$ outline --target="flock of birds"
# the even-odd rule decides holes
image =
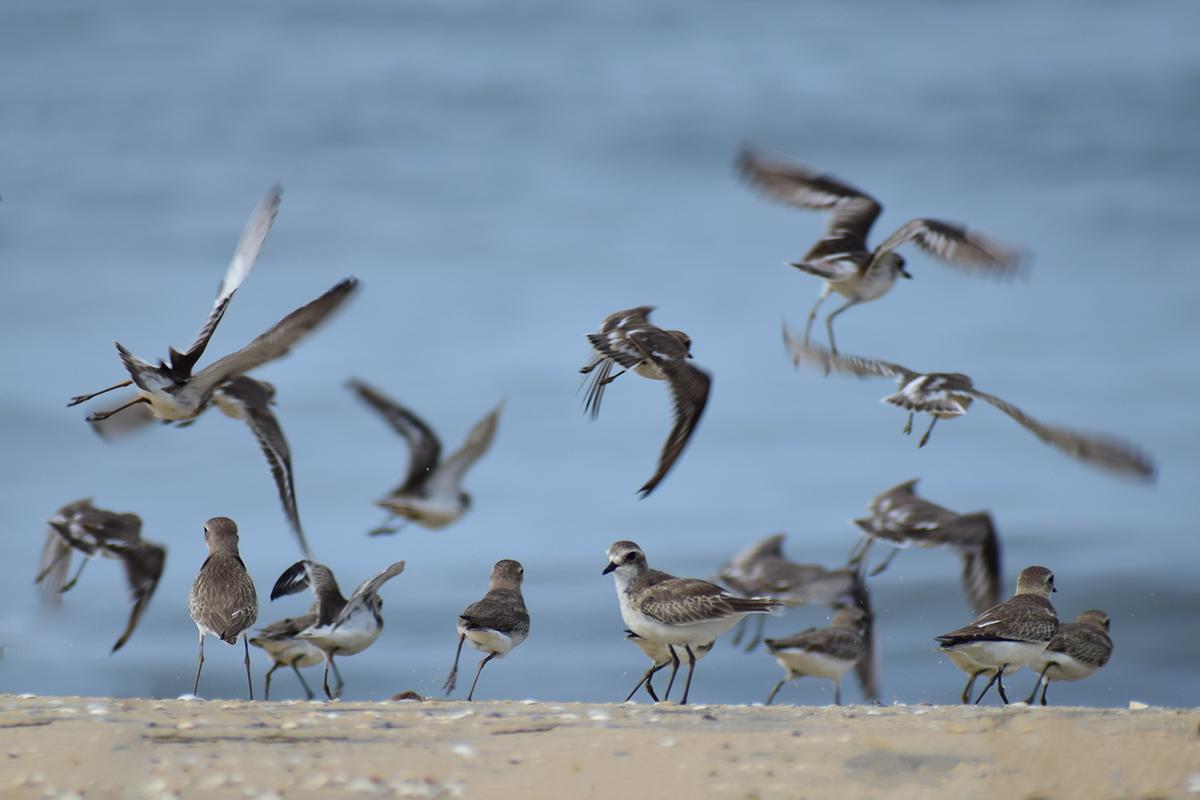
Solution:
[[[788,560],[780,533],[755,543],[720,568],[712,581],[678,577],[650,568],[641,547],[628,540],[611,544],[603,572],[613,574],[626,635],[652,662],[626,700],[642,688],[658,702],[652,679],[659,670],[672,666],[664,700],[669,697],[682,664],[689,666],[680,702],[688,701],[696,662],[709,652],[718,638],[736,626],[735,647],[753,626],[748,651],[762,641],[786,673],[765,699],[769,705],[787,681],[806,675],[831,679],[838,704],[842,677],[854,668],[865,699],[878,700],[875,625],[867,579],[882,572],[901,548],[950,547],[961,556],[963,590],[976,617],[969,625],[937,637],[942,651],[970,677],[961,697],[967,703],[979,676],[990,678],[977,703],[995,686],[1007,704],[1004,677],[1027,665],[1039,676],[1027,703],[1053,681],[1078,680],[1095,672],[1110,658],[1109,617],[1099,610],[1085,611],[1075,623],[1060,623],[1049,597],[1055,590],[1051,570],[1033,565],[1021,571],[1013,597],[1000,603],[1001,547],[991,516],[984,512],[959,514],[918,496],[912,479],[879,494],[856,524],[863,534],[844,567],[832,569]],[[194,693],[198,693],[207,634],[233,645],[243,639],[249,696],[253,699],[249,644],[262,648],[272,659],[263,694],[269,698],[271,675],[282,666],[292,668],[309,698],[314,696],[299,669],[324,663],[324,694],[336,699],[345,685],[334,658],[362,652],[378,638],[383,627],[381,587],[406,568],[399,560],[364,582],[346,599],[329,567],[312,560],[299,515],[288,443],[272,410],[275,388],[246,374],[285,353],[331,317],[359,288],[350,277],[288,315],[247,345],[199,370],[195,369],[233,297],[251,271],[280,207],[281,188],[273,187],[250,217],[207,318],[190,346],[153,365],[115,344],[129,378],[105,389],[71,398],[71,406],[132,385],[136,393],[86,417],[103,437],[114,436],[152,420],[186,427],[212,406],[248,424],[267,460],[289,524],[305,557],[286,569],[272,586],[271,599],[310,589],[315,601],[306,615],[274,622],[250,636],[258,617],[257,592],[239,555],[237,523],[225,517],[212,517],[203,527],[209,554],[190,589],[189,612],[200,634]],[[874,198],[842,181],[799,164],[745,149],[736,163],[748,184],[779,203],[830,213],[824,235],[794,267],[825,281],[800,337],[784,324],[784,344],[793,361],[831,372],[896,378],[899,389],[884,400],[909,412],[904,434],[910,433],[916,412],[933,418],[917,446],[926,446],[936,421],[964,415],[975,398],[992,405],[1050,445],[1089,465],[1152,481],[1155,465],[1139,448],[1116,437],[1045,424],[955,372],[922,373],[887,361],[837,353],[832,321],[850,307],[883,297],[900,277],[911,278],[897,248],[911,243],[947,264],[985,275],[1012,275],[1024,260],[1019,250],[958,224],[930,218],[912,219],[871,250],[866,240],[883,207]],[[655,471],[638,492],[643,498],[655,491],[680,457],[705,410],[713,378],[693,362],[691,338],[683,331],[661,329],[649,321],[653,306],[641,306],[610,314],[588,339],[595,354],[585,367],[585,412],[596,418],[607,386],[628,371],[668,384],[674,416]],[[410,465],[403,482],[378,503],[389,516],[372,534],[392,533],[408,521],[434,530],[452,524],[470,508],[471,497],[462,487],[465,474],[492,444],[503,406],[497,406],[475,425],[460,448],[444,458],[439,438],[418,415],[360,380],[350,380],[349,388],[408,442]],[[165,566],[166,548],[142,538],[139,516],[102,510],[86,499],[67,504],[50,519],[37,580],[53,598],[73,587],[91,556],[121,560],[134,602],[114,652],[126,644],[146,609]],[[466,699],[472,699],[483,666],[521,644],[529,634],[529,614],[522,595],[523,566],[507,558],[494,566],[485,596],[458,615],[458,648],[444,690],[453,692],[464,642],[483,653]],[[833,610],[831,625],[780,639],[762,639],[764,615],[815,602]],[[847,301],[826,317],[828,349],[809,341],[821,303],[834,291]],[[867,554],[876,541],[894,548],[884,562],[869,570]],[[73,552],[84,556],[77,572],[68,578]]]

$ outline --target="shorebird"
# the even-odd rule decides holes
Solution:
[[[1003,685],[1003,677],[1006,672],[1015,671],[1037,659],[1057,633],[1059,625],[1056,613],[1049,598],[1055,590],[1053,573],[1043,566],[1028,566],[1018,576],[1016,592],[1013,597],[983,612],[969,625],[936,637],[942,651],[950,654],[961,653],[966,657],[966,663],[972,662],[981,669],[996,670],[975,702],[979,703],[993,684],[997,684],[1002,701],[1007,705],[1008,701]]]
[[[506,559],[496,562],[490,575],[488,590],[482,599],[468,606],[458,617],[457,629],[459,639],[454,662],[443,686],[448,696],[455,689],[459,661],[464,641],[468,641],[476,649],[487,654],[479,663],[466,700],[471,702],[482,668],[494,658],[503,657],[525,640],[529,633],[530,621],[521,590],[524,572],[521,563]]]
[[[404,571],[405,561],[397,561],[358,586],[348,600],[343,597],[331,570],[323,564],[309,560],[301,560],[292,565],[279,576],[271,592],[271,600],[311,588],[317,602],[317,619],[308,627],[296,633],[296,638],[309,642],[321,650],[325,658],[323,688],[328,699],[340,697],[344,682],[334,660],[335,656],[358,654],[375,642],[383,628],[382,606],[383,601],[378,592],[387,581]],[[330,690],[328,678],[331,667],[337,682],[335,690]]]
[[[192,585],[189,595],[189,614],[199,630],[199,653],[193,693],[197,693],[204,657],[204,641],[206,633],[234,646],[241,636],[245,651],[245,666],[250,700],[254,700],[247,639],[245,632],[256,622],[258,610],[257,596],[254,585],[239,554],[237,525],[233,520],[225,517],[214,517],[205,522],[204,533],[209,553]]]
[[[456,521],[471,507],[471,496],[460,487],[466,471],[489,449],[495,434],[502,405],[498,406],[473,427],[462,446],[445,458],[441,458],[441,442],[429,426],[414,413],[361,381],[352,380],[347,384],[365,402],[381,414],[384,418],[407,442],[410,450],[409,468],[404,482],[376,504],[389,511],[389,519],[372,531],[372,535],[398,532],[399,528],[388,527],[391,517],[399,516],[431,529],[440,529]]]
[[[742,551],[718,571],[717,580],[742,596],[769,595],[781,600],[787,608],[815,604],[825,605],[833,611],[853,606],[863,611],[862,634],[865,645],[864,653],[855,664],[856,676],[865,700],[877,700],[880,695],[878,666],[875,654],[874,619],[870,594],[860,565],[830,569],[814,564],[802,564],[788,560],[781,549],[785,535],[781,533],[763,538]],[[751,652],[762,638],[765,617],[754,617],[756,628],[746,651]],[[749,617],[740,623],[732,641],[735,646],[739,645],[745,628],[751,623]]]
[[[776,160],[747,148],[740,155],[736,164],[742,177],[767,197],[790,206],[832,212],[822,238],[792,267],[824,279],[823,289],[807,318],[804,336],[805,345],[821,304],[833,291],[843,296],[847,301],[827,316],[826,324],[831,351],[837,352],[833,331],[833,318],[851,307],[880,298],[889,292],[898,277],[911,278],[904,258],[894,251],[910,241],[942,262],[976,274],[1006,276],[1017,273],[1022,259],[1019,251],[956,223],[922,217],[905,223],[872,251],[867,245],[868,234],[883,208],[876,199],[847,183],[798,163]]]
[[[613,573],[621,615],[628,629],[642,638],[667,647],[672,657],[672,672],[667,691],[668,696],[679,666],[682,652],[686,653],[689,669],[681,704],[687,704],[698,648],[709,645],[748,614],[769,613],[783,604],[773,597],[739,597],[716,585],[703,580],[677,577],[649,568],[644,553],[638,545],[624,539],[611,545],[607,551],[608,563],[601,574]]]
[[[640,688],[644,685],[647,693],[655,703],[660,701],[652,685],[651,678],[660,670],[673,663],[670,647],[644,638],[629,630],[625,630],[626,639],[634,644],[651,660],[652,664],[642,676],[640,680],[629,693],[623,702],[629,702]],[[693,648],[697,662],[711,651],[714,642]],[[665,702],[668,698],[665,694],[663,698]]]
[[[74,587],[90,558],[96,555],[121,560],[133,602],[126,628],[113,646],[111,652],[116,652],[128,641],[155,591],[165,565],[166,547],[141,538],[142,521],[136,514],[112,512],[96,508],[89,497],[65,505],[49,520],[41,567],[34,582],[46,584],[47,591],[56,597]],[[78,550],[84,556],[75,575],[67,582],[72,550]]]
[[[1156,468],[1150,458],[1128,441],[1105,434],[1087,433],[1042,423],[1003,399],[975,388],[971,378],[965,374],[937,372],[923,373],[886,361],[856,356],[833,354],[823,348],[803,344],[794,337],[784,324],[784,339],[795,365],[805,362],[830,370],[860,376],[892,377],[897,380],[899,390],[882,401],[908,410],[909,416],[902,433],[911,434],[913,415],[918,412],[929,413],[933,420],[917,445],[922,448],[928,441],[934,425],[940,419],[951,419],[965,414],[975,399],[980,399],[998,409],[1046,443],[1083,462],[1114,472],[1153,481]]]
[[[598,415],[605,387],[630,369],[646,378],[667,381],[672,395],[674,422],[661,453],[656,473],[638,491],[643,499],[651,493],[672,467],[687,444],[706,406],[711,385],[711,375],[689,363],[692,358],[690,337],[681,331],[660,329],[648,321],[654,306],[641,306],[612,314],[605,319],[599,333],[586,335],[597,355],[592,362],[580,369],[580,373],[592,375],[585,401],[585,410],[594,420]],[[615,364],[622,367],[621,372],[612,373]]]
[[[969,678],[960,696],[961,703],[969,704],[975,682],[981,676],[986,676],[990,678],[995,675],[998,670],[994,667],[979,663],[964,652],[954,650],[944,651],[956,667],[968,674]]]
[[[778,692],[788,681],[807,676],[827,678],[833,681],[835,686],[835,705],[841,705],[840,686],[842,677],[866,654],[867,646],[862,630],[867,620],[861,608],[852,607],[840,609],[834,613],[830,626],[825,628],[812,628],[783,639],[766,639],[765,643],[770,653],[786,671],[786,675],[776,683],[766,701],[766,705],[770,705]]]
[[[924,548],[949,547],[957,551],[962,560],[962,586],[975,614],[999,603],[1000,559],[1000,545],[991,517],[987,512],[959,514],[918,496],[916,492],[917,479],[912,479],[889,489],[876,497],[870,505],[871,516],[854,520],[863,534],[851,557],[852,564],[864,560],[872,543],[877,540],[893,546],[893,551],[869,574],[877,575],[883,571],[901,549],[915,546]]]
[[[260,629],[258,635],[249,639],[249,643],[263,649],[273,660],[273,665],[264,677],[264,700],[269,700],[269,692],[272,674],[278,669],[285,666],[292,668],[305,692],[307,699],[312,700],[315,696],[298,668],[315,666],[324,660],[324,653],[310,642],[297,636],[301,632],[313,626],[318,618],[318,607],[315,603],[308,613],[299,617],[283,619]]]
[[[1025,703],[1032,704],[1040,684],[1042,688],[1041,705],[1047,705],[1046,692],[1051,681],[1077,681],[1092,675],[1109,661],[1114,646],[1109,634],[1110,618],[1105,612],[1098,610],[1088,610],[1079,615],[1075,623],[1061,623],[1057,633],[1044,652],[1029,664],[1029,668],[1040,675]]]

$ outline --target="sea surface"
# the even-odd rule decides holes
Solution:
[[[197,644],[185,597],[205,553],[201,525],[216,514],[239,521],[243,555],[259,589],[262,623],[304,611],[308,596],[267,601],[273,580],[298,557],[259,449],[243,424],[211,411],[185,430],[159,426],[115,442],[100,440],[66,399],[124,378],[113,340],[152,361],[195,336],[248,213],[273,181],[287,188],[276,227],[208,349],[210,359],[235,349],[348,274],[363,282],[352,305],[288,356],[254,373],[278,387],[277,412],[292,447],[301,513],[316,555],[334,569],[346,591],[396,558],[408,569],[384,588],[386,629],[371,650],[340,661],[348,698],[384,698],[405,688],[437,695],[454,653],[456,613],[482,594],[495,559],[523,562],[533,633],[524,645],[483,672],[478,697],[619,701],[646,665],[626,641],[604,553],[614,539],[635,539],[658,569],[703,577],[752,540],[783,530],[792,559],[835,566],[855,544],[853,520],[879,491],[916,476],[924,495],[956,511],[991,510],[1002,537],[1006,595],[1023,565],[1044,564],[1056,571],[1063,619],[1095,606],[1111,613],[1115,656],[1095,678],[1050,688],[1052,703],[1197,705],[1200,452],[1199,371],[1200,4],[1193,2],[749,2],[316,2],[152,3],[10,3],[0,6],[0,334],[6,371],[0,399],[0,691],[172,697],[190,691]],[[736,180],[732,161],[744,142],[803,160],[867,189],[886,204],[874,241],[917,215],[962,220],[1032,252],[1028,276],[1008,283],[963,275],[909,247],[910,283],[838,318],[839,347],[924,369],[957,370],[1045,421],[1117,433],[1143,445],[1160,466],[1154,486],[1123,480],[1069,460],[985,404],[938,428],[924,450],[902,434],[903,413],[879,403],[892,384],[794,370],[781,345],[781,321],[801,326],[821,284],[788,267],[820,235],[822,215],[771,205]],[[598,422],[584,418],[577,369],[590,358],[585,338],[612,310],[654,303],[656,322],[691,334],[696,363],[714,375],[711,403],[689,448],[654,495],[638,501],[670,424],[665,386],[630,375],[613,384]],[[905,551],[873,583],[886,702],[956,702],[965,677],[937,654],[932,637],[970,621],[952,552]],[[467,475],[474,508],[452,528],[367,538],[384,514],[373,505],[408,468],[405,443],[344,387],[360,377],[424,415],[451,449],[495,403],[506,404],[493,450]],[[104,508],[141,514],[147,536],[170,548],[165,575],[139,629],[122,652],[108,654],[129,610],[120,565],[99,559],[57,608],[42,605],[32,581],[49,515],[84,495]],[[742,654],[724,640],[695,673],[694,702],[761,702],[780,672],[765,653]],[[209,640],[201,695],[243,696],[241,652]],[[784,689],[779,701],[822,705],[833,698],[828,683],[806,679]],[[807,607],[767,622],[774,636],[825,623],[825,610]],[[300,696],[292,675],[278,673],[275,697]],[[1034,679],[1025,671],[1008,684],[1022,697]]]

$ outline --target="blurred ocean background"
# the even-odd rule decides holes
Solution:
[[[348,274],[364,283],[353,305],[289,356],[254,373],[279,389],[277,412],[292,446],[301,513],[316,554],[334,569],[346,591],[397,557],[409,568],[384,589],[386,629],[370,651],[339,661],[350,698],[384,698],[404,688],[437,695],[454,653],[456,613],[483,594],[492,562],[509,556],[525,563],[531,639],[484,674],[478,697],[620,701],[646,665],[626,641],[603,552],[614,539],[632,538],[667,572],[703,577],[752,540],[784,530],[792,559],[836,566],[856,541],[851,523],[879,491],[916,476],[926,497],[958,511],[991,510],[1003,539],[1006,596],[1021,566],[1038,562],[1056,570],[1062,618],[1096,606],[1112,614],[1116,655],[1092,680],[1050,688],[1052,703],[1197,705],[1200,646],[1196,496],[1200,492],[1198,194],[1200,183],[1200,3],[694,2],[285,2],[181,7],[150,3],[11,3],[0,6],[0,258],[5,387],[0,396],[0,642],[2,691],[174,697],[191,689],[197,634],[185,611],[188,588],[205,555],[201,524],[213,514],[236,518],[265,623],[306,609],[308,596],[266,601],[274,578],[298,557],[260,451],[244,425],[210,411],[189,429],[156,427],[120,442],[101,441],[66,399],[125,378],[112,340],[153,361],[195,336],[248,213],[274,180],[286,187],[281,213],[255,270],[236,297],[203,363],[231,351]],[[1150,487],[1074,463],[985,405],[938,429],[925,450],[900,433],[904,414],[878,403],[893,385],[793,370],[779,338],[782,319],[801,326],[821,283],[788,267],[823,229],[824,217],[766,203],[735,179],[731,162],[744,142],[803,160],[869,190],[886,205],[874,242],[917,215],[961,220],[1036,253],[1028,279],[1005,283],[964,276],[909,248],[910,283],[838,318],[840,347],[926,369],[960,370],[1045,421],[1123,434],[1156,455],[1161,478]],[[577,369],[590,358],[584,337],[612,310],[655,303],[657,323],[691,333],[697,363],[715,375],[710,406],[689,448],[654,496],[637,501],[670,424],[665,386],[633,377],[616,382],[596,423],[584,419]],[[467,476],[475,508],[454,528],[367,539],[384,514],[371,503],[400,481],[409,458],[404,443],[343,387],[351,375],[369,381],[426,417],[451,449],[498,400],[507,402],[494,448]],[[907,551],[874,581],[885,701],[955,703],[965,677],[936,653],[932,636],[970,621],[951,552]],[[32,581],[48,516],[80,496],[144,518],[146,536],[169,546],[166,572],[140,628],[123,651],[109,656],[129,609],[119,564],[98,560],[58,609],[41,608]],[[695,674],[694,702],[761,702],[780,672],[771,658],[721,644]],[[209,640],[202,695],[244,697],[241,653]],[[831,686],[811,679],[785,688],[781,702],[829,703]],[[774,636],[826,621],[815,607],[769,620]],[[274,697],[300,696],[292,675],[278,674]],[[1008,683],[1020,698],[1034,681],[1027,670]],[[253,652],[256,681],[269,662]]]

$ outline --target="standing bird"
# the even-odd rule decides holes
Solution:
[[[962,560],[962,586],[974,612],[978,613],[1000,602],[999,589],[1001,566],[999,541],[990,515],[986,512],[959,514],[918,496],[916,492],[917,479],[912,479],[889,489],[875,498],[870,505],[871,516],[854,520],[863,534],[851,557],[852,564],[864,560],[872,543],[877,540],[892,545],[893,549],[882,563],[869,574],[876,575],[882,572],[901,549],[915,546],[924,548],[949,547],[958,552]]]
[[[626,639],[634,644],[651,660],[652,664],[643,675],[641,679],[629,693],[623,702],[629,702],[640,688],[644,685],[647,693],[655,703],[660,701],[653,687],[651,680],[654,674],[672,663],[673,659],[670,648],[665,645],[646,639],[631,631],[625,630]],[[693,648],[697,662],[710,652],[715,642]],[[661,698],[665,701],[670,698],[665,695]]]
[[[834,291],[846,298],[846,303],[828,315],[826,324],[831,351],[837,352],[833,331],[833,319],[848,308],[883,297],[892,287],[898,277],[911,278],[903,257],[893,251],[909,241],[945,263],[978,274],[1010,277],[1020,269],[1020,252],[956,223],[920,217],[904,224],[872,251],[866,239],[883,208],[876,199],[849,184],[796,162],[783,162],[745,148],[736,163],[742,177],[769,198],[793,207],[832,212],[823,236],[794,267],[825,280],[822,290],[807,319],[803,341],[806,345],[821,303]]]
[[[611,545],[607,552],[608,563],[601,574],[613,573],[622,618],[630,631],[645,639],[668,648],[672,659],[672,671],[667,690],[668,696],[680,664],[680,651],[686,653],[689,669],[681,704],[687,704],[698,649],[711,644],[748,614],[769,613],[783,605],[773,597],[739,597],[712,583],[698,579],[680,578],[649,568],[644,553],[636,543],[622,540]]]
[[[776,683],[766,701],[766,705],[770,705],[778,692],[788,681],[805,676],[821,677],[833,680],[835,687],[835,705],[841,705],[840,692],[841,679],[866,653],[867,646],[862,630],[866,618],[861,609],[852,607],[840,609],[834,613],[830,626],[825,628],[812,628],[783,639],[766,639],[765,643],[770,653],[786,671],[786,675]]]
[[[165,565],[166,547],[141,538],[142,521],[136,514],[112,512],[96,508],[89,497],[65,505],[49,520],[41,567],[34,583],[44,584],[54,598],[74,587],[91,556],[99,555],[121,561],[134,603],[125,629],[110,651],[115,653],[128,641],[155,591]],[[66,581],[73,549],[84,555],[75,576]]]
[[[352,380],[347,384],[365,402],[381,414],[384,418],[407,442],[410,450],[409,468],[404,482],[376,504],[389,511],[390,516],[382,525],[371,531],[372,535],[394,533],[400,528],[388,527],[391,517],[399,516],[431,529],[440,529],[456,521],[471,507],[471,496],[460,487],[466,471],[489,449],[495,434],[502,405],[498,406],[473,427],[462,446],[445,458],[441,458],[441,442],[427,424],[412,412],[361,381]]]
[[[1008,701],[1003,685],[1003,677],[1006,672],[1015,671],[1037,659],[1057,633],[1059,625],[1057,615],[1049,597],[1055,590],[1053,573],[1043,566],[1028,566],[1018,576],[1016,592],[1013,597],[983,612],[969,625],[936,637],[942,651],[949,654],[962,653],[965,657],[962,662],[955,660],[956,665],[971,664],[975,670],[996,670],[975,703],[980,702],[994,682],[1005,705]]]
[[[521,590],[524,570],[521,564],[514,560],[505,559],[497,562],[493,567],[487,592],[482,599],[470,605],[459,615],[457,627],[459,639],[454,662],[443,687],[448,695],[454,690],[463,643],[468,640],[475,649],[488,654],[479,662],[467,699],[471,702],[482,668],[495,657],[503,657],[527,638],[530,627],[530,621]]]
[[[387,581],[404,571],[405,561],[397,561],[357,587],[348,600],[343,597],[332,571],[324,565],[310,560],[301,560],[292,565],[279,576],[271,592],[271,600],[310,588],[316,599],[316,620],[295,634],[296,638],[309,642],[323,652],[326,663],[322,685],[326,695],[331,700],[339,697],[345,684],[334,660],[335,656],[356,654],[366,649],[379,637],[383,627],[382,607],[383,601],[378,592]],[[330,689],[328,678],[331,667],[337,681],[335,690]]]
[[[273,660],[273,665],[264,677],[264,700],[269,700],[271,677],[276,670],[284,666],[292,668],[305,692],[307,699],[312,700],[314,695],[298,668],[315,666],[325,659],[322,651],[305,639],[298,638],[298,634],[314,625],[318,617],[316,603],[309,613],[299,617],[283,619],[260,629],[258,635],[249,639],[249,643],[265,650]]]
[[[711,375],[687,362],[692,358],[690,337],[681,331],[659,329],[648,318],[654,306],[642,306],[609,315],[602,324],[601,332],[586,335],[597,355],[592,362],[580,369],[580,373],[592,375],[585,401],[585,410],[594,419],[598,416],[605,386],[630,369],[647,378],[667,381],[672,395],[674,422],[661,453],[656,473],[638,491],[642,499],[651,493],[671,468],[687,444],[706,406],[712,382]],[[612,373],[614,365],[622,367],[620,372]]]
[[[1109,635],[1110,621],[1108,614],[1099,610],[1088,610],[1079,615],[1075,623],[1061,623],[1056,635],[1042,654],[1029,664],[1030,669],[1040,675],[1025,703],[1032,704],[1040,684],[1042,688],[1041,705],[1047,705],[1046,692],[1051,681],[1077,681],[1092,675],[1109,661],[1113,650],[1113,643]]]
[[[209,554],[193,583],[189,595],[189,614],[199,630],[199,653],[193,694],[197,694],[204,657],[204,641],[206,633],[234,646],[241,635],[245,651],[245,666],[248,685],[249,699],[253,700],[248,643],[244,632],[256,623],[258,608],[257,597],[254,585],[239,554],[237,524],[227,517],[213,517],[204,524],[204,534]]]
[[[928,441],[937,419],[951,419],[965,414],[975,399],[980,399],[1000,410],[1043,441],[1077,460],[1114,472],[1153,481],[1155,474],[1154,462],[1132,443],[1106,434],[1087,433],[1042,423],[1003,399],[975,388],[970,377],[961,373],[921,373],[893,363],[864,357],[833,354],[823,348],[802,344],[784,325],[784,340],[795,365],[805,362],[830,370],[854,375],[891,377],[897,379],[898,391],[882,401],[910,411],[903,433],[911,434],[914,413],[923,412],[932,415],[931,424],[917,445],[922,448]]]

